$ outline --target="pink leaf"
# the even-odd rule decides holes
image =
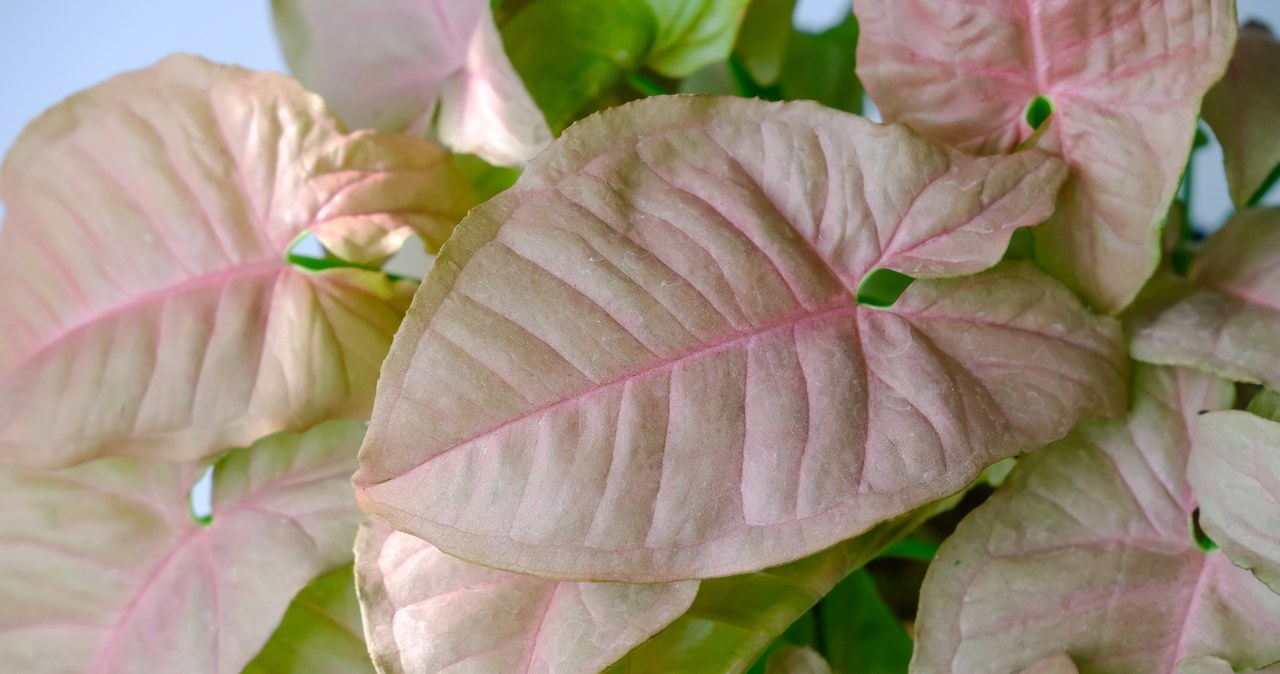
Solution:
[[[1196,499],[1184,475],[1192,437],[1200,411],[1230,408],[1233,395],[1231,383],[1192,371],[1145,367],[1135,373],[1132,409],[1127,419],[1087,423],[1060,442],[1023,457],[1001,490],[964,520],[934,559],[922,589],[913,672],[1011,672],[1065,652],[1083,672],[1173,672],[1179,660],[1209,654],[1222,656],[1238,667],[1265,665],[1280,658],[1280,598],[1220,552],[1202,552],[1189,529]]]
[[[1024,112],[1038,95],[1050,99],[1053,112],[1044,145],[1061,154],[1073,170],[1059,198],[1056,216],[1036,231],[1038,260],[1097,307],[1114,313],[1130,302],[1158,264],[1159,224],[1177,187],[1194,132],[1200,99],[1225,69],[1236,33],[1234,2],[1221,0],[861,0],[854,4],[861,28],[858,50],[858,74],[887,120],[905,122],[928,136],[983,154],[1009,152],[1032,135]]]
[[[1280,344],[1274,339],[1280,327],[1280,257],[1280,208],[1242,211],[1209,239],[1191,271],[1192,282],[1180,284],[1164,300],[1140,307],[1133,318],[1131,353],[1135,358],[1154,363],[1195,367],[1240,381],[1260,383],[1272,388],[1280,388]]]
[[[347,484],[364,426],[358,422],[330,422],[304,435],[277,434],[221,459],[215,470],[212,523],[202,527],[188,515],[187,494],[196,476],[195,465],[108,459],[57,472],[5,467],[0,473],[0,549],[0,668],[7,672],[172,672],[214,674],[239,672],[268,640],[295,595],[314,578],[351,560],[350,542],[360,518]]]
[[[532,157],[551,140],[551,133],[541,113],[505,54],[488,2],[472,0],[365,0],[354,4],[345,0],[277,0],[274,4],[278,32],[290,67],[303,83],[320,93],[347,123],[354,127],[402,131],[421,136],[433,132],[453,151],[475,154],[498,165],[517,165]]]
[[[1061,171],[1059,163],[1037,152],[981,159],[923,141],[903,127],[884,127],[809,103],[772,104],[738,99],[667,97],[630,104],[582,121],[535,161],[513,189],[473,211],[425,283],[388,359],[356,483],[365,510],[460,557],[491,566],[567,580],[664,581],[748,572],[808,555],[963,487],[994,461],[1063,435],[1077,419],[1120,408],[1125,370],[1115,323],[1086,313],[1069,293],[1027,265],[1008,265],[965,280],[919,281],[888,311],[855,304],[855,288],[877,266],[922,276],[977,272],[998,260],[1013,229],[1042,219]]]
[[[1277,119],[1277,112],[1280,108],[1280,44],[1266,27],[1260,24],[1249,24],[1242,29],[1227,74],[1205,97],[1203,114],[1223,148],[1226,171],[1232,199],[1237,208],[1243,208],[1258,198],[1280,163],[1280,123]]]
[[[357,582],[365,616],[365,630],[371,653],[382,674],[448,672],[557,673],[596,672],[604,669],[682,615],[692,602],[699,584],[695,581],[656,585],[600,583],[562,583],[477,566],[445,555],[428,543],[370,520],[363,526],[357,539]]]
[[[1280,423],[1237,410],[1205,415],[1200,421],[1187,476],[1201,503],[1201,522],[1206,533],[1239,565],[1250,570],[1276,592],[1280,594]]]
[[[253,73],[178,55],[142,71],[125,74],[64,101],[30,125],[5,161],[0,183],[7,214],[0,245],[0,459],[32,464],[66,465],[108,454],[193,460],[281,429],[304,429],[326,418],[368,415],[377,371],[414,287],[360,268],[314,273],[291,266],[285,257],[297,237],[314,232],[337,255],[358,262],[374,262],[396,251],[414,229],[438,245],[470,199],[437,147],[379,133],[344,134],[318,100],[281,75]]]

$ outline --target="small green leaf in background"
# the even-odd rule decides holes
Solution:
[[[827,106],[859,114],[862,108],[862,87],[855,73],[858,25],[852,13],[842,23],[824,32],[815,34],[795,30],[790,38],[780,80],[783,97],[789,100],[805,99],[817,101]]]
[[[596,102],[628,74],[639,69],[649,55],[657,33],[657,21],[646,0],[537,0],[521,3],[512,0],[502,7],[500,30],[508,56],[546,117],[552,132],[558,134],[573,121],[594,111]]]
[[[906,672],[912,653],[912,641],[892,611],[881,598],[871,575],[867,570],[859,570],[838,584],[818,605],[820,645],[833,671],[839,674],[902,674]]]
[[[374,670],[365,645],[360,609],[356,595],[352,567],[348,565],[315,580],[296,596],[276,631],[260,653],[244,670],[244,674],[373,674]]]
[[[733,52],[746,70],[757,83],[765,87],[777,84],[785,62],[792,33],[792,21],[796,0],[753,0],[743,20]]]
[[[466,154],[453,154],[451,158],[455,166],[475,191],[478,202],[484,202],[501,192],[511,187],[521,174],[522,170],[518,168],[494,166],[474,155]]]
[[[732,49],[749,0],[646,0],[657,19],[658,28],[656,39],[646,63],[657,72],[670,77],[686,77],[706,65],[726,59]]]

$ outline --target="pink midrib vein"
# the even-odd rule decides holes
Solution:
[[[840,314],[857,315],[859,306],[851,295],[817,308],[792,312],[749,330],[732,333],[716,341],[702,343],[680,355],[645,364],[640,367],[623,373],[605,382],[599,383],[544,404],[469,437],[453,443],[443,451],[427,457],[404,472],[406,474],[420,468],[436,458],[559,406],[568,404],[622,383],[641,378],[657,371],[674,368],[684,362],[712,356],[754,339],[774,332],[789,329],[799,324]],[[362,479],[361,473],[357,471],[354,481],[357,487],[370,487],[397,479],[398,475],[372,480]]]
[[[60,328],[15,361],[14,371],[37,359],[46,352],[53,349],[80,332],[103,322],[153,303],[195,290],[229,284],[239,279],[280,273],[290,268],[288,263],[283,257],[278,260],[263,260],[237,266],[186,279],[173,284],[154,289],[135,297],[128,298],[121,302],[98,309]]]

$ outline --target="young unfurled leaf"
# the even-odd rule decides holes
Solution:
[[[347,124],[355,128],[375,128],[437,138],[453,151],[474,154],[497,165],[519,165],[541,150],[552,139],[549,128],[506,54],[488,2],[473,0],[273,0],[276,25],[289,67],[305,85],[322,95]]]
[[[1256,576],[1275,591],[1280,594],[1280,423],[1242,411],[1226,411],[1203,415],[1200,420],[1188,470],[1188,478],[1200,502],[1200,522],[1205,532],[1236,564],[1253,571]]]
[[[1224,161],[1231,197],[1237,208],[1242,209],[1261,197],[1280,169],[1280,44],[1267,28],[1260,24],[1249,24],[1241,29],[1235,51],[1225,76],[1205,97],[1203,114],[1223,148]]]
[[[729,56],[749,0],[646,0],[657,18],[658,29],[647,62],[650,67],[667,76],[677,78],[686,76],[708,64],[723,60]]]
[[[345,134],[318,99],[279,74],[254,73],[180,56],[117,78],[67,99],[34,122],[12,148],[0,177],[6,216],[0,243],[0,460],[62,466],[105,455],[197,459],[281,429],[303,429],[334,416],[367,416],[379,367],[414,286],[362,269],[302,270],[285,259],[296,238],[311,232],[332,252],[350,262],[375,263],[396,251],[412,231],[438,247],[469,203],[468,190],[438,148],[413,139],[372,132]]]
[[[1033,135],[1024,111],[1038,97],[1046,98],[1054,111],[1042,146],[1064,156],[1072,170],[1052,219],[1036,231],[1037,259],[1099,308],[1114,313],[1129,303],[1158,264],[1159,224],[1177,188],[1194,133],[1200,99],[1226,68],[1236,34],[1235,3],[1230,0],[1089,0],[1049,3],[1032,0],[916,0],[858,0],[854,7],[863,28],[858,48],[858,73],[886,120],[906,122],[926,135],[980,153],[1008,152]]]
[[[761,86],[773,86],[778,82],[789,50],[789,45],[793,32],[792,26],[796,0],[754,0],[747,6],[733,51],[751,77]]]
[[[227,455],[216,465],[212,522],[205,527],[188,517],[187,493],[199,472],[197,465],[110,458],[57,472],[5,467],[0,476],[0,604],[0,663],[11,672],[178,672],[194,674],[238,674],[268,640],[296,594],[315,578],[351,560],[351,541],[360,519],[348,483],[364,428],[361,422],[325,423],[304,435],[278,434]]]
[[[243,674],[373,674],[374,670],[363,636],[360,607],[356,596],[353,567],[346,565],[312,582],[294,598],[276,631],[254,660],[243,670]]]
[[[991,499],[968,516],[939,551],[922,588],[913,673],[1016,672],[1051,656],[1067,654],[1081,672],[1173,672],[1183,659],[1210,654],[1224,657],[1237,667],[1260,666],[1280,659],[1280,598],[1218,551],[1206,553],[1197,546],[1188,523],[1198,502],[1185,476],[1193,432],[1202,411],[1230,408],[1233,395],[1231,383],[1192,371],[1144,367],[1135,373],[1132,409],[1127,419],[1086,423],[1060,442],[1021,458],[1009,479]]]
[[[357,577],[370,651],[382,674],[492,672],[565,674],[600,671],[676,619],[692,603],[699,584],[695,581],[654,585],[556,582],[477,566],[445,555],[428,543],[371,520],[363,525],[357,540]]]
[[[982,159],[926,142],[904,127],[884,127],[815,104],[666,96],[613,109],[578,124],[530,165],[515,187],[473,211],[424,284],[384,368],[378,402],[355,482],[365,510],[460,557],[495,567],[557,578],[652,582],[745,573],[805,556],[964,487],[988,464],[1059,437],[1081,418],[1121,409],[1126,374],[1117,325],[1084,311],[1066,290],[1028,265],[1011,264],[962,280],[931,281],[930,277],[977,272],[997,262],[1014,229],[1045,218],[1063,165],[1038,151]],[[853,295],[864,275],[884,267],[918,278],[889,310],[859,306]]]
[[[1238,214],[1207,241],[1199,257],[1191,264],[1191,282],[1168,284],[1168,290],[1149,293],[1163,297],[1137,309],[1131,323],[1133,338],[1130,350],[1135,358],[1154,363],[1195,367],[1237,380],[1280,388],[1280,309],[1280,212],[1280,208],[1248,210]]]

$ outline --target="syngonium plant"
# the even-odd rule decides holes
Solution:
[[[858,0],[846,21],[820,35],[791,28],[794,0],[275,0],[275,24],[298,81],[177,55],[74,95],[31,122],[0,168],[0,462],[0,670],[7,672],[325,673],[534,672],[1218,673],[1280,670],[1280,398],[1280,209],[1258,206],[1280,170],[1280,42],[1256,22],[1239,29],[1231,0]],[[1189,163],[1201,115],[1222,146],[1235,216],[1204,241],[1188,221]],[[422,282],[383,269],[406,244],[437,255]],[[192,487],[212,470],[212,512],[192,510]],[[864,88],[890,125],[858,117]]]

